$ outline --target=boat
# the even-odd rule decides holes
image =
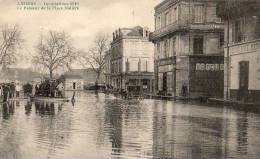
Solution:
[[[30,97],[31,101],[40,101],[55,102],[69,102],[70,100],[70,98],[68,97],[31,97],[33,96]]]

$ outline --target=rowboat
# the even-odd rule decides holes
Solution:
[[[68,97],[30,97],[31,101],[41,101],[46,102],[44,101],[49,102],[69,102],[70,100],[70,98]]]

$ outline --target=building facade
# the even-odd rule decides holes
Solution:
[[[196,1],[190,0],[166,0],[155,7],[155,30],[152,34],[151,39],[153,41],[155,48],[155,67],[154,71],[155,77],[155,88],[154,92],[158,94],[195,97],[204,96],[222,97],[223,95],[224,72],[223,55],[224,28],[220,18],[216,16],[216,2],[209,0],[200,0]]]
[[[224,1],[218,5],[218,14],[223,20],[225,24],[225,89],[224,87],[225,98],[227,99],[252,102],[258,102],[260,95],[260,1],[256,0],[248,1],[243,1],[239,0],[237,1]]]
[[[63,82],[64,88],[64,90],[69,91],[80,91],[84,90],[84,81],[82,77],[77,75],[70,75],[67,74],[63,75],[60,77],[62,82]]]
[[[117,89],[122,89],[126,90],[131,91],[131,89],[136,89],[142,92],[152,92],[153,88],[153,79],[154,57],[154,48],[152,42],[149,41],[149,35],[150,33],[148,28],[138,26],[133,28],[123,28],[116,30],[113,34],[113,39],[110,50],[107,54],[106,59],[106,75],[108,84],[112,86]]]

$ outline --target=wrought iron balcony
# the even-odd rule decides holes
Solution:
[[[260,15],[259,8],[260,10],[260,1],[258,0],[222,0],[218,2],[217,7],[217,15],[222,18],[226,19],[236,17],[243,16],[246,14],[251,14]]]
[[[175,21],[175,22],[165,26],[159,29],[156,29],[152,34],[151,38],[154,39],[165,36],[166,35],[170,33],[176,32],[176,31],[188,29],[190,21],[191,20],[186,19],[188,20],[183,20]]]
[[[177,21],[173,23],[159,29],[156,29],[151,35],[151,40],[153,41],[157,39],[173,33],[179,31],[186,31],[194,29],[195,30],[224,30],[224,26],[222,22],[211,22],[195,23],[193,19],[191,18],[187,18],[189,19],[181,20]]]
[[[260,39],[255,40],[246,42],[238,43],[230,45],[229,46],[229,53],[230,55],[241,54],[246,53],[255,52],[259,50],[260,50]]]

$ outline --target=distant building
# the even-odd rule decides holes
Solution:
[[[79,91],[84,90],[84,81],[82,77],[78,75],[74,75],[66,74],[64,75],[62,75],[61,78],[60,78],[64,85],[64,89],[67,91]]]
[[[113,40],[111,44],[111,50],[107,53],[106,58],[106,72],[107,82],[115,88],[120,89],[126,89],[130,90],[135,87],[139,87],[141,92],[151,92],[153,85],[153,75],[154,61],[153,63],[154,58],[153,54],[154,50],[153,44],[149,40],[149,36],[150,32],[149,32],[148,28],[138,26],[133,28],[123,28],[116,30],[113,34]]]
[[[84,83],[84,85],[94,84],[96,80],[97,75],[95,71],[91,68],[87,68],[89,69],[73,69],[65,73],[65,74],[79,76],[83,79]],[[100,83],[105,83],[105,77],[103,73],[102,73],[100,77]]]
[[[5,70],[1,70],[0,73],[0,83],[7,82],[18,82],[24,84],[28,82],[34,82],[36,78],[42,78],[43,76],[42,74],[32,71],[32,69],[26,68],[6,68]]]
[[[111,49],[107,51],[105,57],[105,67],[104,71],[105,79],[105,83],[108,85],[112,85],[112,81],[111,74],[112,76],[111,67],[112,54]]]
[[[260,1],[258,0],[243,1],[241,0],[233,1],[227,0],[221,2],[218,7],[218,15],[224,20],[225,26],[225,86],[224,90],[226,99],[254,102],[259,102],[260,92]]]
[[[179,96],[184,96],[195,97],[204,96],[223,97],[224,72],[223,55],[224,28],[220,18],[216,17],[216,2],[211,0],[200,0],[196,1],[190,0],[165,0],[155,7],[155,30],[152,34],[151,39],[155,46],[155,68],[154,72],[155,76],[155,93]]]

